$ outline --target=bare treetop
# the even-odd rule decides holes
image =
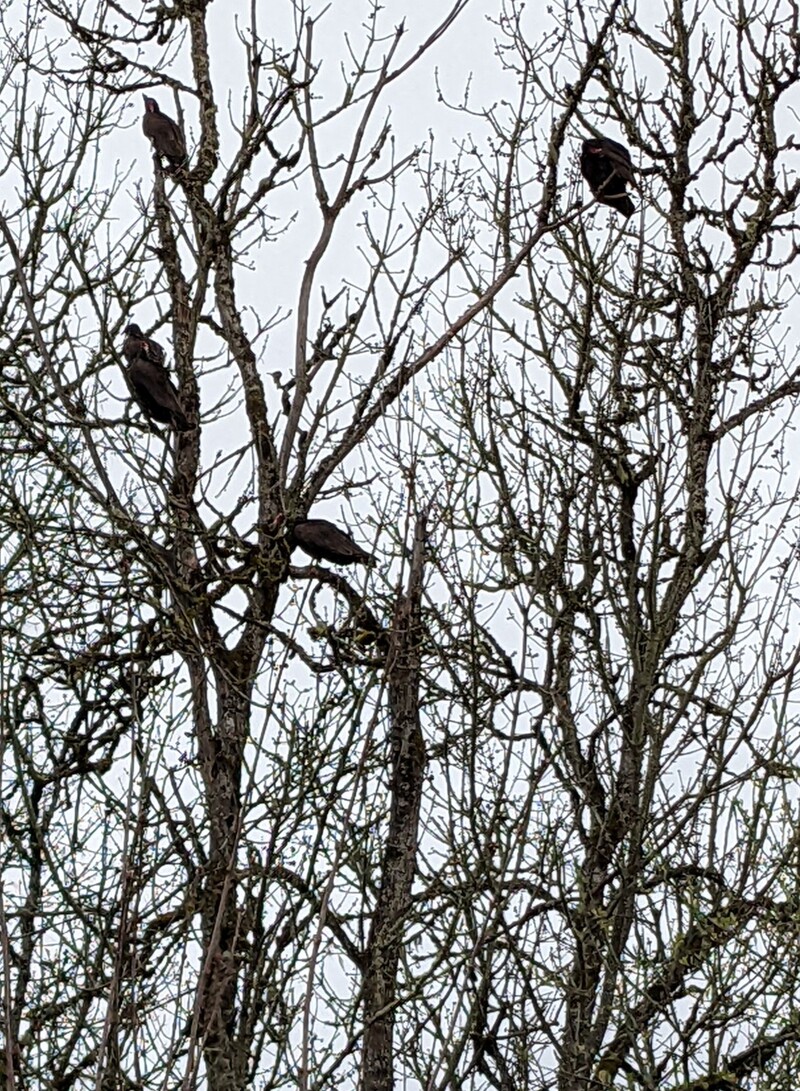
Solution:
[[[800,384],[794,311],[799,197],[793,115],[800,78],[798,11],[789,0],[752,12],[680,3],[595,5],[302,3],[81,4],[45,0],[4,12],[0,333],[0,733],[4,1080],[7,1088],[282,1089],[569,1091],[794,1091],[798,1066],[797,861],[798,482],[792,425]],[[291,563],[297,545],[316,563]]]

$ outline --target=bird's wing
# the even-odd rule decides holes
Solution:
[[[183,413],[179,400],[177,391],[166,372],[160,367],[154,364],[144,356],[140,356],[132,364],[129,370],[129,375],[136,389],[165,411]]]
[[[334,528],[335,532],[335,536],[331,543],[342,555],[351,557],[358,560],[367,561],[371,561],[371,555],[356,543],[350,535],[338,528]]]
[[[164,119],[168,122],[170,133],[170,139],[173,149],[168,153],[172,155],[182,157],[186,155],[186,148],[184,136],[178,124],[173,119]]]
[[[633,172],[633,167],[631,157],[627,148],[615,141],[607,140],[606,143],[605,154],[612,165],[617,175],[624,180],[632,185],[636,184]]]
[[[183,416],[183,410],[179,400],[177,390],[172,383],[169,377],[162,370],[157,368],[154,380],[153,388],[162,404],[166,408],[173,412]]]
[[[142,124],[144,133],[153,143],[159,154],[180,158],[185,156],[185,143],[179,126],[171,119],[163,115],[145,114]]]
[[[150,338],[143,338],[144,354],[148,360],[160,366],[164,366],[165,360],[165,349],[158,343]]]

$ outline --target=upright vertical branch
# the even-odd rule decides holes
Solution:
[[[364,985],[364,1026],[360,1091],[391,1091],[395,1079],[394,1048],[398,967],[404,943],[404,924],[408,915],[417,854],[419,821],[427,756],[421,727],[421,652],[424,632],[421,614],[421,604],[427,512],[416,519],[413,549],[407,588],[396,604],[386,669],[391,769],[389,788],[391,810],[379,875],[378,893],[365,954]]]

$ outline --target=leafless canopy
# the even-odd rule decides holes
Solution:
[[[6,1089],[290,1089],[568,1091],[795,1091],[800,1070],[800,819],[798,812],[798,472],[792,416],[800,389],[796,320],[800,15],[793,0],[751,7],[677,0],[528,5],[509,0],[304,5],[303,0],[121,4],[114,0],[14,0],[1,6],[0,249],[0,937],[3,1083]],[[603,137],[630,150],[636,211],[623,219],[580,178],[581,147]],[[373,568],[292,563],[293,527],[311,514],[349,532]],[[125,362],[152,367],[177,398],[164,428],[141,414],[125,381]],[[187,147],[180,163],[142,133],[142,96],[155,99]],[[167,355],[133,354],[125,332],[133,322]]]

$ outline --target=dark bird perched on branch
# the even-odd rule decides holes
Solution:
[[[191,428],[180,403],[177,391],[164,369],[139,356],[130,363],[127,372],[136,400],[148,418],[161,423],[169,424],[178,431],[186,431]]]
[[[131,363],[138,358],[143,358],[161,367],[166,367],[166,356],[164,348],[156,341],[144,335],[139,326],[135,324],[129,324],[125,330],[125,340],[122,350],[127,361]]]
[[[154,346],[163,361],[163,349],[149,338],[142,338],[138,325],[129,325],[126,330],[126,339],[122,350],[129,365],[124,370],[136,400],[147,417],[160,423],[168,424],[179,431],[188,431],[191,426],[182,408],[177,391],[170,379],[163,364],[147,354],[148,346]],[[144,342],[144,351],[137,351],[135,346]]]
[[[581,172],[588,183],[593,195],[598,201],[611,207],[628,217],[635,211],[635,207],[626,192],[626,182],[635,186],[631,156],[627,148],[621,144],[609,138],[599,138],[584,141],[580,162]]]
[[[325,519],[296,520],[290,528],[290,538],[294,546],[298,546],[315,560],[320,559],[336,564],[349,564],[362,563],[371,567],[375,562],[372,556],[356,544],[350,536]]]
[[[143,133],[150,139],[157,154],[167,158],[173,169],[182,166],[186,160],[186,147],[183,134],[177,123],[159,110],[158,104],[154,99],[143,95],[145,103],[145,113],[142,124]]]

